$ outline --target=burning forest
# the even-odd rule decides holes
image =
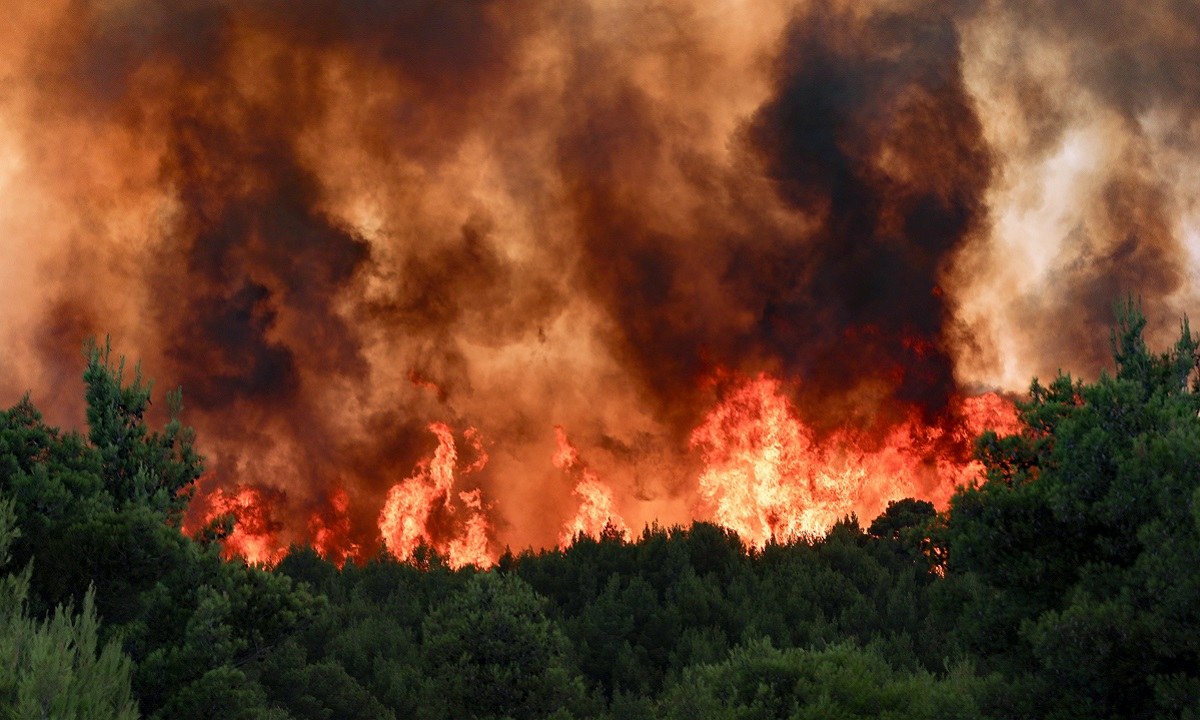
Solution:
[[[578,535],[631,537],[645,527],[707,520],[735,531],[751,546],[820,535],[850,513],[869,523],[893,501],[912,496],[944,510],[956,487],[979,479],[972,442],[984,429],[1016,433],[1015,393],[1067,366],[1093,377],[1105,363],[1112,301],[1132,291],[1153,308],[1152,340],[1197,300],[1200,37],[1188,3],[928,2],[669,0],[648,3],[61,1],[13,0],[0,35],[0,219],[3,362],[0,399],[15,403],[27,389],[52,421],[76,426],[83,413],[77,368],[85,339],[107,336],[167,388],[179,386],[207,462],[183,526],[193,534],[224,514],[237,519],[225,550],[255,562],[276,563],[291,544],[310,545],[334,562],[433,548],[454,567],[494,565],[505,548],[568,546]]]

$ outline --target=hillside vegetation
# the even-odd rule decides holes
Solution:
[[[227,524],[190,539],[179,530],[190,488],[204,470],[191,433],[179,422],[180,397],[168,399],[175,419],[156,431],[144,420],[150,389],[103,348],[90,347],[86,369],[88,434],[49,428],[28,397],[0,416],[0,717],[326,720],[336,718],[1056,718],[1200,718],[1200,388],[1196,386],[1197,342],[1185,323],[1176,346],[1152,353],[1141,339],[1145,320],[1132,305],[1123,305],[1113,334],[1115,371],[1087,384],[1065,376],[1031,386],[1016,437],[982,436],[976,446],[987,476],[957,493],[945,514],[918,499],[897,502],[865,528],[849,517],[822,538],[750,549],[734,534],[712,524],[648,529],[629,543],[617,531],[559,550],[506,554],[494,570],[453,570],[429,551],[404,564],[384,554],[364,564],[336,567],[308,548],[296,548],[270,569],[220,558]]]

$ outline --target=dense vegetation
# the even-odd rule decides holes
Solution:
[[[220,560],[220,526],[193,540],[178,532],[189,489],[203,467],[178,419],[153,432],[143,418],[151,394],[138,376],[128,384],[105,348],[90,348],[86,374],[89,433],[85,436],[48,427],[27,398],[0,416],[0,717],[29,718],[427,718],[1200,718],[1200,393],[1194,383],[1198,345],[1185,324],[1177,346],[1155,355],[1142,342],[1143,317],[1126,305],[1113,335],[1116,372],[1088,385],[1064,376],[1033,388],[1021,411],[1026,430],[1015,438],[980,437],[977,451],[988,469],[985,481],[956,495],[947,514],[915,499],[896,503],[865,530],[851,517],[820,539],[748,550],[734,534],[712,525],[648,529],[635,541],[582,539],[568,550],[506,554],[494,571],[452,571],[432,553],[405,564],[385,556],[337,569],[309,549],[296,548],[273,570]]]

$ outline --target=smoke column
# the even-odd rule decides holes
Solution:
[[[693,434],[712,408],[748,378],[771,375],[813,437],[890,438],[906,423],[946,426],[966,396],[986,388],[1015,391],[1061,367],[1089,375],[1103,366],[1112,302],[1129,291],[1140,296],[1160,334],[1194,303],[1200,241],[1200,64],[1193,6],[1181,0],[1100,3],[663,0],[659,2],[439,2],[12,0],[0,48],[0,401],[11,404],[27,390],[55,423],[81,423],[80,349],[86,337],[106,334],[164,388],[180,385],[209,464],[191,518],[250,499],[280,545],[319,539],[332,555],[369,555],[380,546],[380,510],[398,482],[430,475],[449,446],[455,463],[436,477],[469,474],[476,494],[438,489],[428,535],[486,514],[496,546],[553,546],[579,504],[576,474],[607,485],[628,528],[696,517],[700,463]],[[553,464],[568,431],[576,472]]]

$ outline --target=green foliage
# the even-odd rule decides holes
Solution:
[[[895,670],[878,653],[843,644],[820,649],[778,649],[761,640],[735,649],[724,662],[688,668],[680,682],[664,694],[661,716],[673,720],[704,718],[714,720],[822,720],[827,718],[862,719],[965,719],[982,716],[973,697],[984,684],[964,665],[940,680],[925,671],[903,672]]]
[[[578,706],[583,698],[583,687],[567,663],[567,640],[545,613],[545,602],[527,583],[512,575],[485,573],[472,576],[461,593],[428,614],[423,624],[422,653],[429,669],[422,716],[430,718],[544,718],[558,709]]]
[[[210,669],[201,668],[199,677],[189,682],[172,694],[157,716],[177,720],[211,720],[228,718],[232,720],[263,720],[286,717],[265,707],[266,703],[265,693],[259,684],[251,680],[242,670],[226,665]]]
[[[0,415],[0,490],[14,499],[18,520],[31,530],[13,547],[17,562],[33,564],[28,579],[28,605],[35,616],[58,608],[82,605],[85,613],[68,628],[68,611],[53,611],[45,627],[58,632],[91,633],[96,617],[104,619],[99,634],[120,639],[135,662],[131,686],[149,717],[209,716],[217,707],[238,708],[224,717],[275,717],[259,679],[261,663],[317,611],[320,603],[287,578],[219,559],[215,548],[198,544],[180,534],[178,527],[194,481],[203,469],[190,430],[181,426],[179,393],[168,394],[170,419],[162,431],[151,431],[145,422],[151,391],[138,372],[130,385],[124,382],[124,363],[94,345],[88,346],[86,367],[88,437],[47,427],[28,398]],[[55,702],[70,703],[89,696],[78,686],[57,686]],[[124,666],[126,688],[130,683],[129,667]]]
[[[912,540],[914,531],[918,536],[925,532],[930,523],[936,519],[936,511],[931,502],[909,498],[889,503],[884,513],[874,520],[867,531],[874,537],[898,540]]]
[[[289,640],[262,662],[260,681],[276,703],[286,708],[291,716],[298,719],[377,718],[381,720],[395,718],[395,714],[387,708],[365,687],[352,677],[340,663],[333,659],[309,664],[304,648],[294,640]]]
[[[41,548],[55,539],[64,525],[110,513],[114,505],[104,488],[99,457],[83,438],[75,434],[64,434],[46,425],[27,395],[17,405],[0,413],[0,491],[14,501],[18,526],[22,528],[22,535],[14,543],[13,552],[18,562],[24,564]]]
[[[40,621],[29,616],[26,607],[29,579],[28,568],[20,574],[0,576],[0,712],[6,718],[54,718],[58,720],[134,720],[139,716],[130,686],[131,662],[115,642],[102,643],[91,590],[85,594],[81,613],[75,614],[71,606],[59,606],[50,618]],[[9,563],[9,547],[18,534],[13,500],[0,499],[0,568]]]
[[[146,425],[151,386],[95,345],[87,350],[88,436],[47,427],[28,396],[0,415],[0,557],[26,570],[0,577],[0,717],[41,717],[39,703],[53,702],[53,717],[133,717],[136,705],[150,718],[590,718],[1200,718],[1200,413],[1195,340],[1184,322],[1179,342],[1160,355],[1147,350],[1140,310],[1122,303],[1112,338],[1116,370],[1089,384],[1064,375],[1045,386],[1035,380],[1020,410],[1024,431],[1010,438],[985,432],[976,445],[986,476],[956,494],[945,514],[914,498],[895,502],[864,531],[852,516],[822,537],[749,549],[733,533],[711,524],[647,529],[631,543],[615,533],[580,539],[566,551],[506,553],[497,569],[453,571],[431,552],[402,563],[385,553],[361,565],[334,566],[309,548],[296,547],[272,570],[221,560],[216,543],[184,537],[177,527],[202,463],[178,417],[178,394],[168,397],[172,418],[160,432]]]
[[[140,367],[135,368],[133,382],[124,384],[124,358],[113,361],[109,343],[102,349],[93,342],[86,347],[87,367],[84,374],[90,442],[100,455],[107,489],[118,505],[134,504],[151,507],[166,514],[175,526],[179,524],[194,482],[203,473],[203,461],[193,448],[194,432],[181,424],[182,394],[179,389],[166,395],[170,419],[161,432],[150,432],[143,419],[151,401],[151,383],[143,383]]]
[[[955,497],[947,526],[952,585],[962,589],[956,634],[984,662],[1021,680],[1045,717],[1072,718],[1173,716],[1200,698],[1200,583],[1195,578],[1200,542],[1194,509],[1200,482],[1200,398],[1186,383],[1196,367],[1197,342],[1184,322],[1179,341],[1166,354],[1150,354],[1141,336],[1146,321],[1131,302],[1121,304],[1112,340],[1117,371],[1089,385],[1062,376],[1046,388],[1035,381],[1021,412],[1028,431],[1002,445],[992,436],[981,440],[981,457],[988,466],[988,481]]]

